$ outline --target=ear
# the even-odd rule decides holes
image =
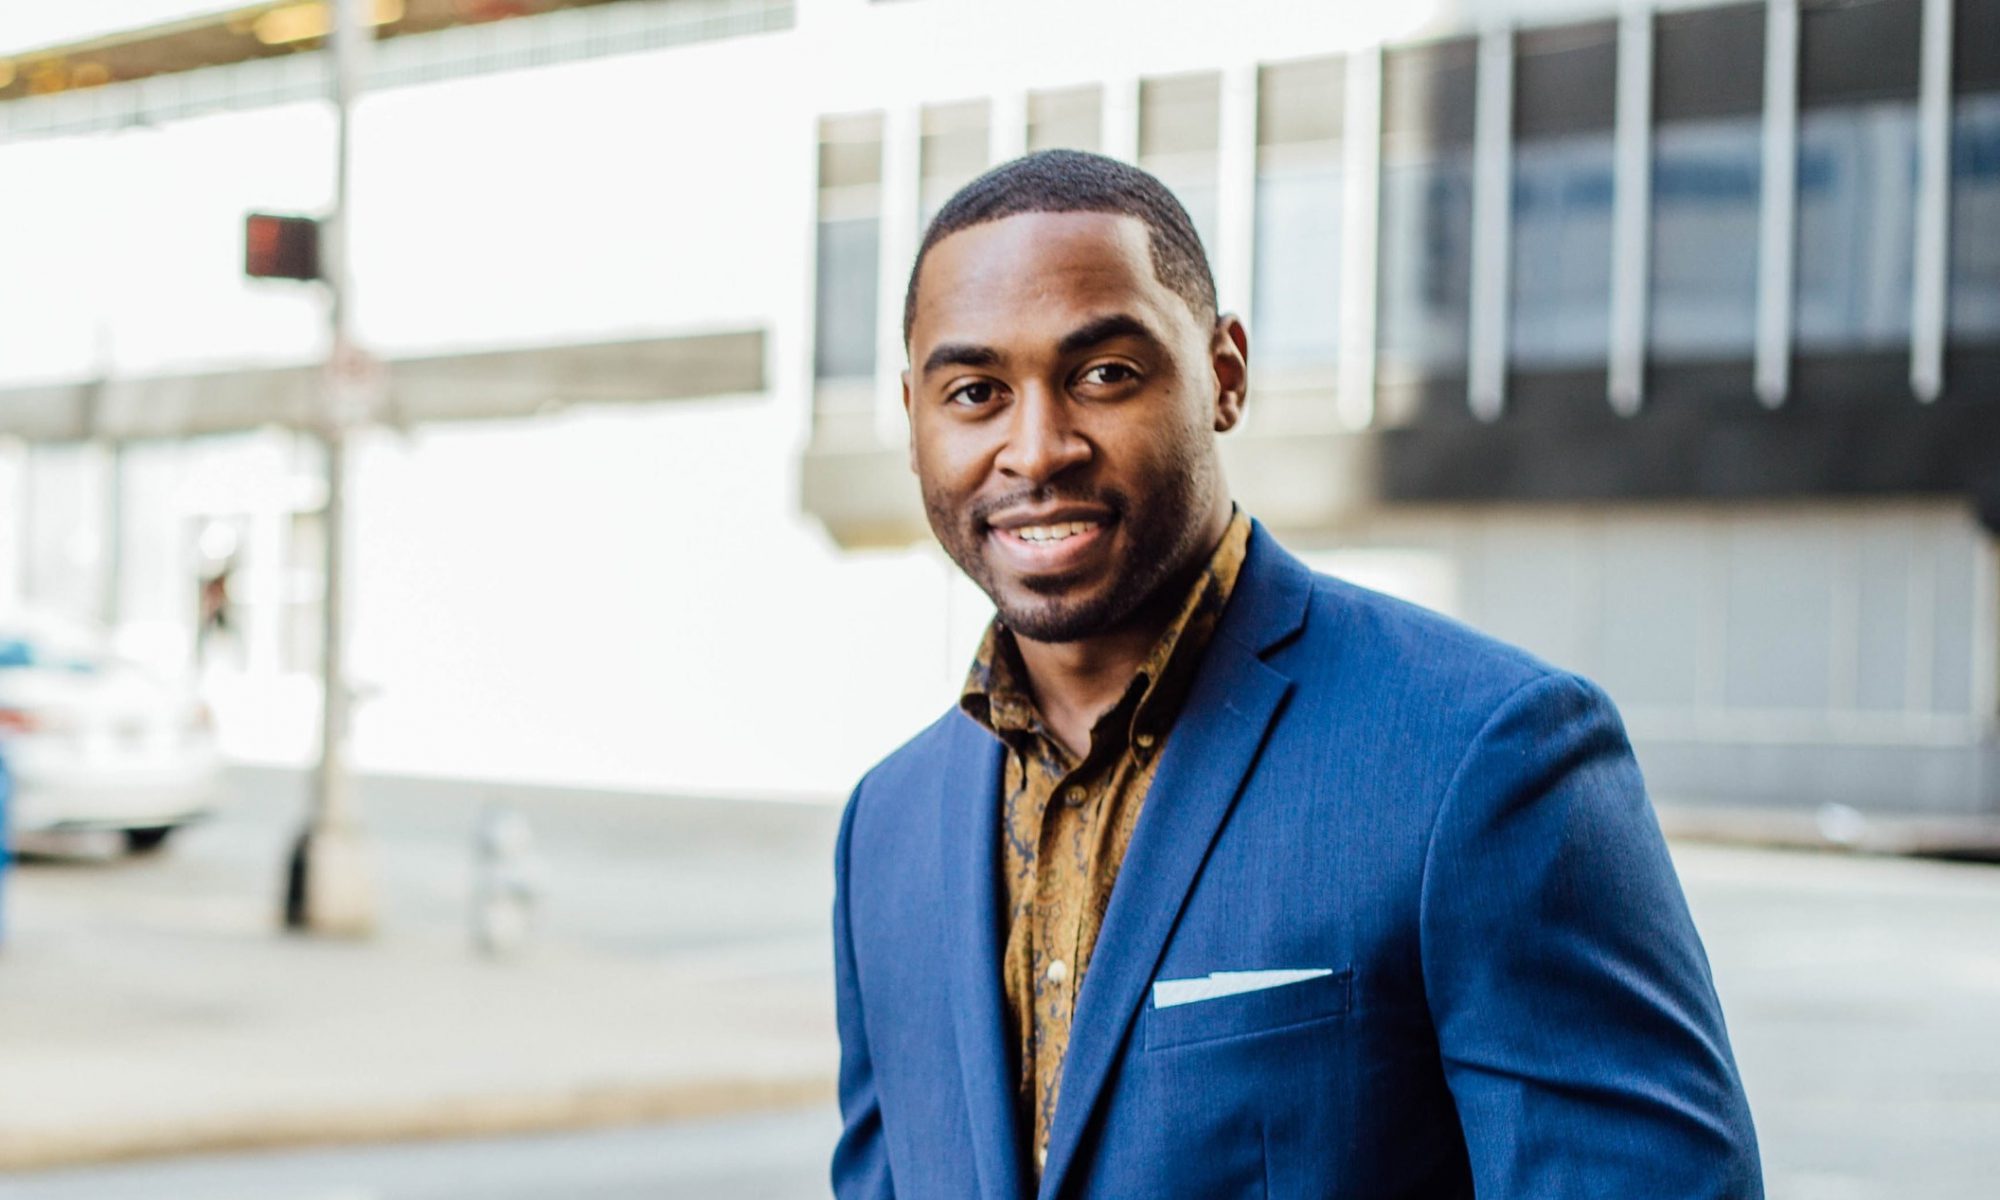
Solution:
[[[1241,319],[1232,313],[1223,313],[1217,319],[1211,341],[1210,353],[1217,387],[1213,428],[1218,432],[1228,432],[1241,421],[1247,401],[1248,373],[1247,331]]]
[[[912,473],[917,473],[917,455],[909,369],[900,372],[901,397],[906,416],[906,428],[908,432],[908,464]]]

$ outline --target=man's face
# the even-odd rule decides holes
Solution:
[[[1002,619],[1017,635],[1044,642],[1077,641],[1118,629],[1210,547],[1228,521],[1228,501],[1216,458],[1214,435],[1240,419],[1245,377],[1242,326],[1231,317],[1210,325],[1154,276],[1146,226],[1135,218],[1101,213],[1019,214],[959,231],[933,245],[922,267],[904,385],[912,453],[931,527],[948,553],[996,604]]]

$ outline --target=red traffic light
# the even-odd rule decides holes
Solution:
[[[319,255],[319,222],[310,217],[252,213],[246,217],[245,270],[250,277],[311,280],[320,278]]]

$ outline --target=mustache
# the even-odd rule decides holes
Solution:
[[[994,515],[1008,509],[1025,505],[1081,504],[1104,508],[1120,519],[1130,508],[1129,498],[1122,490],[1114,488],[1091,489],[1087,490],[1041,486],[1023,488],[992,498],[974,502],[967,515],[975,528],[986,528]]]

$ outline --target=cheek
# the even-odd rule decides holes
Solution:
[[[989,457],[979,439],[966,430],[926,429],[919,427],[913,431],[912,458],[923,490],[927,497],[942,500],[968,497],[977,490],[984,476],[981,464]]]
[[[1116,473],[1127,476],[1135,486],[1159,488],[1169,476],[1184,474],[1192,463],[1198,462],[1203,439],[1211,436],[1205,414],[1197,417],[1188,405],[1175,400],[1166,400],[1150,408],[1138,419],[1120,423],[1117,429],[1104,431],[1106,457],[1117,462]]]

